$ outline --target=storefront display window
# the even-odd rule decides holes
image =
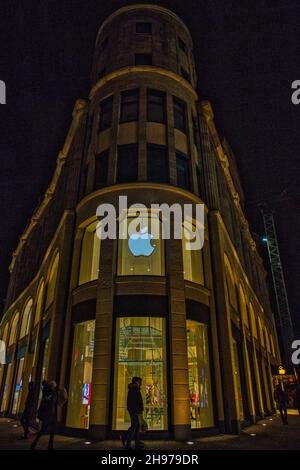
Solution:
[[[114,390],[113,428],[118,430],[127,429],[130,424],[130,418],[126,408],[127,394],[128,386],[133,376],[138,376],[142,378],[142,393],[144,405],[144,417],[148,424],[149,430],[162,430],[167,429],[166,351],[165,336],[165,322],[163,318],[143,317],[126,317],[122,318],[117,318],[116,339],[115,375]]]
[[[119,239],[118,248],[118,275],[122,276],[137,275],[155,275],[162,276],[165,274],[164,269],[164,244],[161,235],[161,223],[158,218],[153,217],[151,218],[146,215],[143,217],[139,217],[142,226],[138,228],[137,232],[130,234],[130,236],[123,239]],[[134,218],[128,217],[127,222],[129,228]],[[156,231],[158,239],[156,236]]]
[[[12,410],[12,414],[17,414],[19,410],[19,407],[22,390],[23,382],[22,377],[23,379],[24,359],[25,358],[21,358],[18,364],[16,380]]]
[[[69,394],[67,418],[67,427],[88,429],[89,425],[89,419],[91,396],[92,375],[94,348],[95,320],[76,324],[75,326],[71,368],[71,373],[69,390]]]
[[[11,385],[12,373],[13,370],[12,365],[10,362],[7,367],[7,369],[4,387],[3,394],[2,402],[1,407],[1,412],[7,411],[8,402],[10,386]]]
[[[214,423],[212,394],[211,385],[210,366],[207,325],[189,320],[187,320],[187,338],[188,360],[189,380],[190,406],[191,428],[213,427]]]

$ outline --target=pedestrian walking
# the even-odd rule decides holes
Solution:
[[[135,442],[135,449],[140,449],[144,447],[143,443],[140,439],[140,424],[144,407],[143,406],[143,400],[141,392],[142,378],[138,377],[133,377],[131,382],[128,386],[127,405],[127,409],[130,415],[131,425],[127,431],[122,437],[122,442],[126,449],[131,449],[131,441],[134,440]]]
[[[29,431],[29,427],[32,423],[34,418],[34,382],[30,381],[28,385],[28,393],[26,398],[24,410],[21,417],[20,421],[22,426],[24,430],[24,434],[23,435],[20,439],[28,439]]]
[[[44,435],[49,434],[48,450],[53,450],[53,444],[56,427],[57,419],[57,398],[58,400],[57,385],[55,381],[48,382],[44,381],[42,383],[42,398],[40,406],[38,410],[38,419],[42,422],[40,430],[37,434],[30,448],[32,450],[34,450],[41,436]]]
[[[277,406],[280,412],[281,419],[283,424],[287,425],[288,424],[287,413],[287,399],[285,391],[282,389],[281,384],[278,384],[275,389],[274,396]]]

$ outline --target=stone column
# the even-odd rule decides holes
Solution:
[[[175,440],[185,440],[189,438],[190,434],[190,408],[189,387],[187,345],[186,317],[182,254],[181,240],[168,240],[166,244],[167,252],[167,271],[169,282],[169,327],[170,349],[170,366],[171,388],[168,400],[171,405],[171,417]]]
[[[236,394],[234,379],[233,360],[233,351],[230,308],[225,289],[225,280],[224,257],[222,238],[220,231],[219,213],[215,211],[209,213],[209,221],[213,266],[214,283],[215,287],[216,313],[218,325],[220,356],[223,384],[223,394],[226,431],[230,433],[240,433],[240,424],[238,412],[238,403],[234,398]]]
[[[109,407],[112,396],[111,376],[112,358],[113,306],[114,290],[114,280],[115,252],[114,248],[115,240],[106,239],[101,242],[100,266],[100,274],[98,283],[96,315],[94,351],[92,383],[92,392],[90,416],[90,430],[95,437],[102,439],[106,438],[109,425]]]

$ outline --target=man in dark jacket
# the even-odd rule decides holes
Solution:
[[[34,412],[34,384],[33,382],[29,382],[28,387],[28,393],[26,398],[24,410],[21,417],[20,421],[24,430],[24,434],[22,438],[20,439],[28,439],[29,429],[30,424],[32,424]]]
[[[123,445],[127,448],[131,448],[131,442],[134,438],[135,442],[135,448],[138,449],[143,448],[143,444],[140,440],[140,417],[143,412],[143,401],[140,389],[141,389],[142,379],[139,377],[133,377],[131,382],[128,386],[127,405],[127,409],[130,415],[131,421],[131,425],[128,430],[122,438]]]
[[[281,384],[278,384],[275,389],[274,396],[277,406],[279,409],[281,417],[282,423],[287,425],[288,424],[287,411],[287,399],[285,391],[282,389]]]
[[[38,412],[38,417],[42,422],[40,431],[37,434],[30,448],[32,450],[34,450],[41,436],[45,434],[49,434],[48,450],[53,450],[53,443],[57,420],[57,400],[58,396],[57,389],[57,385],[55,381],[48,382],[44,381],[42,383],[42,398],[40,406]]]

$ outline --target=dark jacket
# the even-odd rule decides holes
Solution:
[[[281,404],[286,404],[287,400],[286,392],[279,387],[278,386],[275,390],[274,394],[274,398],[276,402],[276,403]]]
[[[34,401],[35,395],[34,390],[33,388],[28,391],[28,394],[26,398],[24,409],[22,416],[22,418],[32,418],[34,413]]]
[[[52,423],[56,422],[57,418],[57,391],[52,389],[48,385],[44,385],[42,393],[42,398],[41,403],[38,410],[38,418],[42,421],[46,423]]]
[[[127,410],[128,410],[130,414],[141,414],[143,411],[143,401],[140,389],[140,386],[136,383],[131,383],[128,385],[127,406]]]

